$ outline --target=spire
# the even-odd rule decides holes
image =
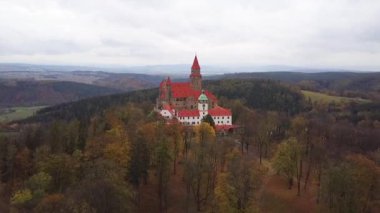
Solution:
[[[200,70],[200,67],[198,62],[197,55],[195,55],[195,56],[192,67],[190,68],[193,70]]]

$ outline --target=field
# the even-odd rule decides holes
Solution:
[[[37,111],[47,106],[34,106],[32,107],[20,107],[4,108],[0,108],[0,122],[7,122],[15,120],[23,119],[31,116]]]
[[[360,98],[353,98],[338,96],[334,96],[318,92],[308,91],[306,90],[302,90],[303,96],[304,94],[306,98],[310,98],[313,103],[315,102],[320,103],[329,103],[333,102],[338,103],[357,102],[365,103],[363,102],[369,102],[369,100]]]

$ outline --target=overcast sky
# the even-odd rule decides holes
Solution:
[[[0,0],[0,62],[84,65],[143,65],[166,64],[190,64],[196,51],[201,64],[216,65],[286,65],[316,68],[326,67],[337,68],[364,68],[380,70],[380,0],[214,0],[92,0]]]

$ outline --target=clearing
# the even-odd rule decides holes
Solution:
[[[307,98],[310,98],[313,103],[315,102],[320,103],[333,103],[331,102],[339,103],[343,103],[354,102],[361,103],[370,102],[370,100],[359,98],[352,98],[348,97],[336,96],[326,94],[318,92],[309,91],[305,90],[301,90],[302,94]]]
[[[8,122],[12,121],[26,118],[31,116],[35,114],[38,110],[43,108],[47,106],[33,106],[31,107],[18,107],[4,108],[0,108],[0,122]]]

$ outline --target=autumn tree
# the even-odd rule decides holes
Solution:
[[[195,127],[195,142],[191,144],[191,150],[188,157],[185,162],[185,180],[192,192],[196,203],[197,210],[200,211],[203,206],[208,202],[213,192],[215,186],[217,169],[217,159],[215,137],[215,131],[208,123],[202,122],[200,125]]]
[[[273,160],[273,166],[277,172],[283,175],[287,178],[288,182],[288,189],[291,189],[293,185],[293,180],[294,176],[296,176],[300,166],[299,162],[301,157],[301,148],[298,143],[296,138],[289,138],[284,141],[280,144],[279,144]]]
[[[254,201],[254,197],[255,191],[259,188],[263,174],[265,173],[265,169],[261,165],[255,164],[249,160],[235,149],[229,153],[227,167],[226,171],[218,175],[217,182],[214,192],[215,201],[214,204],[217,212],[252,212],[256,210],[257,206]]]
[[[223,172],[225,168],[226,162],[228,161],[228,157],[230,154],[234,149],[236,145],[233,138],[229,137],[217,137],[217,154],[219,165],[220,171]]]
[[[248,153],[249,150],[249,146],[253,144],[255,131],[254,131],[256,127],[257,123],[255,121],[257,120],[257,116],[256,115],[253,111],[249,110],[245,110],[242,112],[240,112],[241,116],[239,119],[239,123],[242,127],[241,132],[241,153],[243,153],[245,148]]]
[[[165,136],[170,143],[170,150],[172,158],[173,168],[173,174],[175,175],[177,171],[177,162],[179,157],[180,151],[184,145],[183,142],[183,128],[180,124],[176,123],[174,124],[172,124],[165,126],[165,131],[166,136]]]
[[[159,143],[155,151],[156,151],[155,156],[156,157],[155,162],[155,166],[156,172],[158,179],[158,186],[159,206],[160,212],[166,212],[166,211],[168,203],[167,197],[168,199],[168,184],[170,176],[170,165],[171,157],[168,142],[164,139],[162,139]]]
[[[215,128],[215,123],[211,115],[209,114],[208,114],[202,118],[202,122],[206,122],[207,123],[214,128]]]
[[[25,187],[20,189],[15,192],[11,198],[11,202],[13,206],[13,208],[21,211],[26,210],[30,210],[37,204],[38,204],[48,191],[50,187],[52,177],[48,174],[43,172],[41,172],[32,176],[26,181],[25,182]]]
[[[300,196],[301,188],[301,179],[303,175],[304,158],[308,155],[309,155],[311,145],[310,140],[310,128],[309,121],[303,116],[296,116],[291,122],[291,127],[290,129],[291,135],[297,139],[297,142],[300,149],[299,156],[297,164],[296,176],[297,182],[297,195]]]
[[[264,116],[260,116],[259,120],[258,120],[254,130],[253,131],[255,132],[254,139],[257,146],[257,150],[259,155],[259,160],[261,164],[263,156],[267,157],[268,150],[271,143],[273,139],[273,137],[278,127],[278,116],[276,113],[272,112],[266,112]]]
[[[322,180],[322,199],[332,212],[371,212],[375,206],[378,199],[380,190],[379,186],[380,172],[379,166],[364,156],[360,155],[350,155],[343,162],[332,166],[328,169]]]
[[[78,163],[70,156],[66,154],[52,154],[42,161],[37,162],[38,170],[45,173],[49,174],[52,178],[52,191],[62,193],[66,188],[70,186],[75,182],[77,177]]]

